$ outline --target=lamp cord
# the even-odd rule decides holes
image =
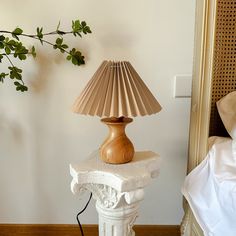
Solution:
[[[91,192],[88,200],[86,204],[82,210],[77,214],[76,218],[80,229],[81,235],[82,236],[84,236],[84,234],[82,226],[79,219],[79,215],[83,213],[87,208],[90,202],[92,197],[92,193]]]

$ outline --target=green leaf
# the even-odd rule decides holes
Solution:
[[[54,49],[58,49],[63,53],[66,51],[64,50],[68,48],[68,45],[64,44],[62,44],[63,42],[63,38],[58,38],[57,37],[56,42],[53,46]]]
[[[81,35],[79,33],[81,30],[81,25],[79,20],[75,20],[77,21],[72,21],[72,31],[74,35],[74,36],[79,35]]]
[[[82,21],[81,24],[82,27],[86,26],[86,22],[84,21]]]
[[[11,33],[17,35],[21,35],[23,32],[24,31],[20,28],[17,28]]]
[[[5,51],[8,56],[11,52],[11,49],[7,46],[6,45],[5,50]]]
[[[10,78],[13,79],[22,80],[22,74],[21,76],[22,70],[16,67],[17,66],[11,66],[13,67],[8,67],[10,71]]]
[[[10,45],[15,46],[19,43],[18,42],[12,39],[10,41],[9,40],[7,44]]]
[[[93,33],[92,32],[89,26],[86,25],[88,24],[84,21],[82,21],[81,24],[83,33],[85,34],[89,33]]]
[[[86,26],[83,31],[85,34],[88,33],[92,33],[92,32],[89,26]]]
[[[19,54],[18,57],[20,60],[25,60],[27,58],[25,54]]]
[[[21,92],[28,91],[28,88],[25,86],[21,86]]]
[[[37,34],[40,35],[42,34],[43,28],[44,27],[39,28],[38,26],[37,28]]]
[[[77,32],[73,35],[77,36],[77,35],[81,37],[83,36],[78,32]]]
[[[5,39],[4,35],[0,35],[0,42],[3,42]]]
[[[64,49],[67,49],[68,47],[68,45],[64,44],[60,46]]]
[[[72,32],[75,37],[78,36],[82,37],[81,32],[85,34],[89,33],[93,33],[92,32],[90,28],[85,21],[82,21],[81,24],[79,20],[75,20],[77,21],[72,21]]]
[[[78,65],[78,61],[74,55],[72,58],[72,62],[74,65]]]
[[[43,46],[43,41],[42,38],[43,40],[43,35],[42,30],[43,32],[43,27],[39,28],[38,26],[36,30],[37,32],[37,36]]]
[[[70,56],[71,57],[67,56],[67,60],[71,60],[71,62],[75,65],[79,65],[77,66],[84,64],[85,64],[84,57],[85,56],[82,56],[81,52],[76,50],[74,47],[69,53],[70,53]]]
[[[16,82],[15,80],[14,85],[18,86],[21,85],[17,80]]]
[[[36,51],[34,46],[32,46],[31,50],[31,54],[35,59],[36,55]]]
[[[4,82],[4,78],[10,74],[7,74],[3,72],[1,73],[0,74],[0,82],[4,83],[2,82]]]
[[[56,31],[58,31],[60,26],[60,20],[57,26]]]
[[[16,86],[16,90],[19,91],[23,92],[28,90],[28,88],[23,84],[22,84],[17,81],[15,81],[14,84]]]
[[[76,49],[74,47],[71,51],[70,49],[70,54],[73,55],[76,53]]]
[[[21,28],[17,28],[13,31],[12,32],[12,37],[17,39],[19,42],[19,39],[18,35],[20,35],[24,32],[23,31]]]
[[[22,73],[22,69],[15,67],[14,68],[18,73]]]
[[[58,38],[56,39],[56,43],[59,47],[62,43],[63,41],[63,38]]]
[[[74,27],[75,29],[79,29],[81,27],[80,20],[76,20],[74,23]]]

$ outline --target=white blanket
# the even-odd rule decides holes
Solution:
[[[205,236],[236,236],[236,159],[234,142],[230,139],[224,140],[223,142],[214,144],[206,157],[186,178],[182,190],[183,194],[187,200],[199,224],[203,230]]]

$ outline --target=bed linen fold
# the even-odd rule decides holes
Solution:
[[[212,146],[205,159],[186,177],[182,188],[182,192],[189,204],[197,221],[203,230],[205,236],[236,236],[236,170],[235,145],[231,138],[222,138],[220,142],[218,141]]]

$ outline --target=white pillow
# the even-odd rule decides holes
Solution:
[[[219,114],[226,129],[231,137],[236,140],[236,91],[235,91],[228,94],[221,99],[217,102],[217,107]]]

